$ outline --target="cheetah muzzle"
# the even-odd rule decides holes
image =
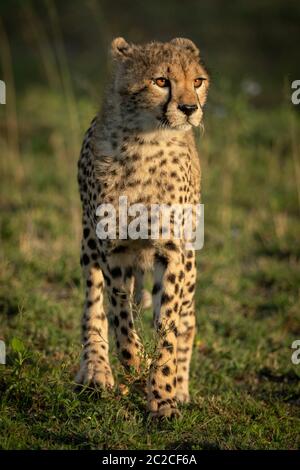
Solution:
[[[116,346],[121,363],[129,370],[140,371],[144,363],[148,364],[147,394],[148,408],[153,417],[170,417],[178,414],[177,403],[189,401],[189,369],[195,330],[195,293],[196,277],[195,250],[187,249],[183,239],[174,238],[172,230],[168,239],[161,236],[155,239],[139,240],[117,236],[115,240],[97,237],[97,225],[100,219],[97,210],[100,205],[109,204],[117,208],[120,196],[126,196],[129,204],[143,204],[146,208],[153,204],[197,204],[200,199],[200,165],[192,128],[201,126],[209,82],[209,77],[200,57],[200,52],[193,42],[179,37],[167,43],[150,43],[142,46],[127,43],[123,38],[117,38],[112,42],[113,72],[100,113],[93,121],[85,136],[78,165],[78,179],[83,210],[82,217],[83,230],[81,260],[85,282],[85,302],[82,323],[83,350],[80,369],[76,378],[76,383],[103,388],[113,388],[114,381],[109,359],[108,328],[108,316],[104,309],[104,292],[107,293],[110,318],[115,332]],[[149,307],[149,293],[143,289],[144,273],[149,270],[153,272],[152,301],[155,327],[157,332],[156,352],[152,358],[145,358],[143,345],[136,331],[134,311],[138,305]]]

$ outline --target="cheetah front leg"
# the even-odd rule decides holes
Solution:
[[[176,401],[177,379],[177,338],[182,297],[182,291],[184,280],[184,271],[183,256],[180,248],[170,241],[169,246],[172,249],[164,256],[156,256],[154,271],[153,304],[154,308],[155,324],[158,334],[157,353],[157,357],[155,357],[151,367],[148,388],[148,406],[153,417],[171,417],[179,414]]]
[[[194,296],[195,294],[196,278],[195,251],[187,251],[185,259],[185,277],[183,289],[183,300],[179,319],[178,334],[177,357],[177,384],[176,397],[178,402],[189,402],[189,373],[193,344],[195,333],[195,303]]]
[[[103,306],[104,282],[103,275],[98,263],[95,260],[98,254],[96,248],[96,240],[90,236],[90,230],[85,227],[82,248],[81,262],[83,269],[84,279],[86,284],[85,297],[85,302],[82,320],[82,329],[83,349],[80,369],[76,376],[75,380],[77,384],[83,384],[95,387],[106,388],[113,388],[114,381],[109,361],[108,326],[107,318]]]

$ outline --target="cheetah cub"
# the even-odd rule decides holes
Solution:
[[[143,302],[143,277],[146,270],[153,271],[152,301],[155,327],[157,332],[156,352],[151,359],[147,359],[148,369],[147,392],[148,407],[153,417],[170,417],[178,414],[177,403],[189,401],[189,368],[195,331],[195,306],[194,299],[196,279],[195,250],[187,247],[183,238],[174,237],[174,229],[167,237],[163,235],[163,225],[157,237],[130,237],[120,233],[120,197],[126,196],[128,205],[141,204],[148,209],[153,204],[166,206],[198,203],[200,198],[200,166],[192,129],[201,125],[209,83],[209,77],[200,57],[200,51],[190,39],[177,38],[165,43],[154,42],[144,45],[129,44],[122,38],[115,38],[111,47],[114,69],[101,112],[93,121],[85,137],[78,166],[78,176],[83,212],[83,230],[81,260],[85,282],[85,303],[82,323],[83,351],[80,369],[76,377],[77,383],[103,388],[113,388],[114,380],[109,361],[108,326],[107,314],[103,305],[104,291],[107,292],[110,316],[114,329],[118,355],[125,368],[138,371],[145,362],[145,354],[134,324],[135,305]],[[98,209],[104,204],[114,207],[117,221],[116,237],[99,237],[97,228],[103,216]]]

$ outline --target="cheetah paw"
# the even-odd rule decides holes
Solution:
[[[114,385],[114,379],[111,370],[109,366],[99,368],[99,365],[91,363],[92,364],[82,364],[75,378],[76,384],[81,385],[86,385],[93,388],[98,389],[112,389]]]
[[[190,402],[190,398],[189,393],[184,391],[178,390],[176,393],[176,399],[178,403],[188,403]]]
[[[157,411],[152,411],[150,415],[152,419],[170,419],[177,418],[181,417],[181,414],[177,407],[172,406],[168,405],[165,405],[160,407]]]

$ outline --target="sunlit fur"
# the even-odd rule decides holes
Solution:
[[[205,68],[200,59],[200,52],[191,41],[178,39],[165,43],[154,42],[141,46],[127,44],[122,38],[117,38],[113,44],[112,49],[116,64],[112,80],[114,92],[117,92],[120,116],[128,118],[128,112],[130,112],[129,125],[150,131],[159,128],[166,128],[186,130],[194,126],[199,126],[203,116],[203,107],[205,103],[209,82],[209,77]],[[189,118],[177,108],[179,104],[197,105],[197,109]],[[155,78],[163,77],[168,80],[170,86],[160,87],[155,83]],[[194,87],[194,80],[200,77],[204,79],[199,89]]]
[[[96,208],[107,203],[112,204],[116,211],[118,227],[118,206],[120,196],[127,196],[128,205],[141,204],[148,208],[154,204],[168,205],[197,204],[200,199],[200,163],[192,127],[202,126],[202,114],[210,79],[200,59],[200,52],[191,40],[178,38],[166,43],[152,43],[144,45],[133,45],[118,37],[112,42],[113,71],[100,113],[93,121],[84,139],[78,169],[78,176],[83,212],[83,230],[81,260],[86,286],[86,299],[82,321],[83,347],[81,366],[76,378],[78,383],[110,389],[114,382],[108,351],[108,324],[104,301],[104,292],[108,293],[109,309],[115,332],[118,356],[125,367],[141,372],[149,364],[135,326],[133,299],[138,302],[143,298],[143,275],[146,270],[153,270],[153,303],[154,325],[157,331],[157,349],[153,355],[147,381],[148,408],[153,417],[172,416],[178,414],[177,403],[189,401],[189,371],[195,328],[195,301],[196,275],[195,252],[186,248],[184,240],[172,237],[142,240],[129,239],[101,240],[96,236],[98,218]],[[197,106],[196,110],[188,117],[182,110],[182,105]],[[201,86],[195,89],[194,83],[197,78],[203,78]]]

